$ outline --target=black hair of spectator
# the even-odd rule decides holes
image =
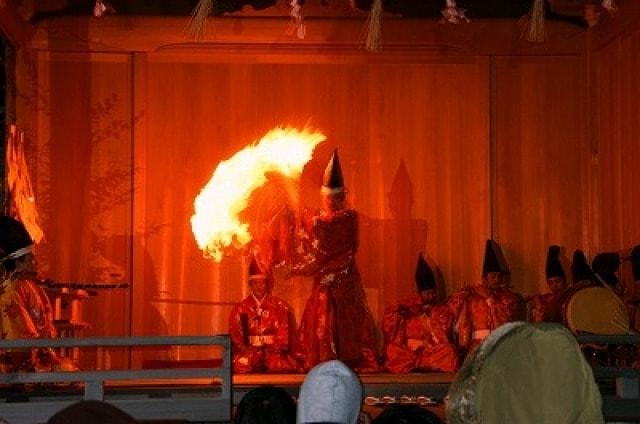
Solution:
[[[246,394],[238,405],[233,422],[235,424],[295,424],[296,420],[296,405],[294,400],[284,389],[271,386],[263,386],[252,390]]]
[[[372,422],[372,424],[441,424],[442,422],[436,415],[429,411],[416,405],[392,405],[385,408]]]
[[[88,423],[97,424],[130,424],[138,422],[135,419],[118,408],[106,402],[96,401],[80,401],[63,409],[51,417],[46,424],[84,424]]]

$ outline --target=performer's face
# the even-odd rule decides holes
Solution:
[[[21,257],[16,260],[16,270],[15,268],[16,273],[32,273],[36,271],[35,258],[32,252]]]
[[[345,192],[340,192],[338,193],[322,193],[322,206],[325,211],[333,212],[338,211],[344,209],[345,205]]]
[[[434,302],[436,296],[435,289],[432,289],[428,290],[421,290],[420,292],[420,296],[423,303],[424,304],[429,304]]]
[[[549,288],[553,294],[556,294],[564,290],[566,284],[564,279],[560,277],[553,277],[546,280]]]
[[[250,280],[250,286],[253,294],[258,298],[262,298],[268,293],[269,289],[269,278],[258,278]]]
[[[489,272],[485,275],[484,279],[486,283],[489,288],[497,288],[503,285],[504,281],[504,278],[501,272]]]

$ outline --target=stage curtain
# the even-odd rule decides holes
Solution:
[[[495,156],[491,160],[494,167],[493,232],[501,244],[512,271],[511,282],[517,290],[530,294],[548,291],[545,281],[545,264],[548,245],[555,244],[562,246],[562,260],[566,273],[570,277],[570,260],[575,248],[588,249],[587,215],[584,206],[586,199],[588,157],[587,140],[588,132],[585,103],[587,97],[584,59],[580,57],[499,57],[494,59],[495,109],[494,113],[495,131]]]
[[[487,57],[399,55],[393,62],[364,55],[299,57],[293,54],[217,54],[213,51],[181,53],[40,53],[19,86],[31,88],[20,100],[34,165],[33,176],[48,242],[38,248],[47,275],[62,280],[122,279],[131,283],[131,289],[92,296],[85,310],[92,326],[88,334],[177,335],[225,333],[231,307],[248,294],[246,264],[239,253],[227,256],[220,265],[202,257],[189,226],[194,200],[218,164],[277,125],[314,126],[328,136],[305,169],[300,182],[302,205],[317,209],[322,172],[334,147],[339,149],[351,204],[360,212],[360,249],[357,258],[373,318],[379,321],[384,307],[415,292],[414,273],[418,252],[423,251],[434,266],[442,295],[479,280],[485,240],[493,235],[505,248],[516,290],[530,292],[540,288],[544,254],[549,243],[559,243],[569,249],[579,245],[584,236],[581,211],[583,196],[579,160],[573,160],[582,138],[581,60],[572,58],[493,60]],[[311,287],[310,279],[284,279],[278,274],[274,293],[289,302],[299,319]],[[192,352],[171,347],[160,352],[165,359],[188,359]],[[133,355],[136,366],[149,355]],[[101,355],[101,366],[117,360]],[[268,195],[257,195],[257,202],[267,202]]]
[[[317,148],[301,179],[301,204],[318,208],[320,178],[332,150],[338,147],[351,203],[360,213],[360,249],[358,260],[372,313],[377,320],[385,306],[415,291],[413,278],[418,252],[424,251],[439,271],[440,281],[451,289],[474,280],[479,273],[484,239],[488,236],[488,120],[487,61],[472,58],[454,63],[380,65],[372,64],[264,64],[220,63],[206,55],[178,56],[158,54],[140,58],[136,63],[136,111],[141,117],[135,143],[136,168],[135,219],[137,224],[134,265],[139,276],[134,287],[133,334],[163,333],[174,334],[199,334],[226,332],[229,309],[248,292],[241,256],[233,254],[218,265],[205,258],[196,246],[189,223],[195,197],[210,177],[217,163],[260,137],[275,125],[314,126],[326,133],[328,140]],[[308,279],[277,279],[274,293],[289,302],[299,318],[312,285]]]
[[[603,251],[620,251],[625,257],[634,245],[640,244],[640,160],[640,82],[637,77],[640,72],[640,32],[637,25],[621,34],[603,47],[591,53],[590,63],[592,115],[593,119],[591,157],[594,196],[591,206],[594,217],[594,242],[592,253]],[[632,282],[630,261],[623,261],[621,275],[627,290],[634,290]]]
[[[21,76],[25,82],[18,94],[21,105],[32,119],[25,127],[30,170],[35,190],[35,199],[45,236],[44,240],[37,248],[37,260],[40,276],[64,283],[118,283],[131,281],[132,238],[131,203],[132,179],[131,56],[123,54],[74,54],[41,52],[28,57],[22,55]],[[76,317],[89,324],[82,336],[122,336],[130,334],[130,289],[90,291],[91,296],[83,303],[83,316]],[[98,367],[116,367],[128,364],[128,352],[111,350],[93,358],[96,351],[86,352],[82,357]]]

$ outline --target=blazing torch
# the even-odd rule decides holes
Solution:
[[[313,151],[317,145],[327,138],[321,133],[307,128],[301,130],[277,127],[268,132],[261,140],[244,148],[228,159],[219,163],[212,176],[195,200],[195,212],[191,219],[192,230],[198,245],[206,257],[211,257],[215,262],[220,262],[226,249],[230,247],[243,248],[251,242],[255,235],[251,233],[249,224],[241,219],[241,215],[248,206],[251,195],[266,183],[268,174],[276,173],[286,180],[297,181],[305,165],[311,160]]]

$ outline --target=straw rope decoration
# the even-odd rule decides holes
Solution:
[[[192,14],[187,30],[191,38],[199,40],[205,37],[207,22],[209,16],[213,10],[213,0],[199,0]]]

